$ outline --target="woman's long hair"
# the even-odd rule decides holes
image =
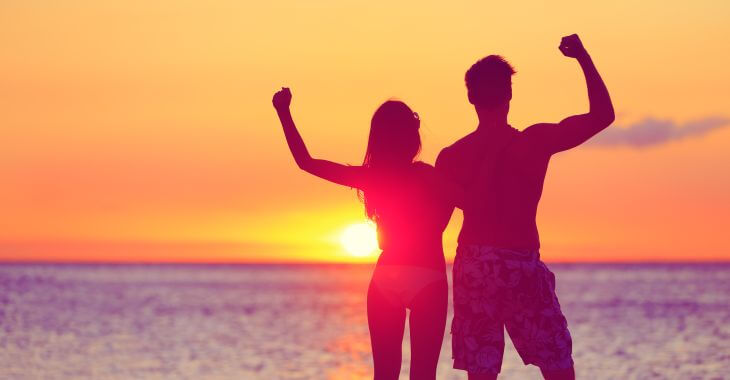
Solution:
[[[407,168],[412,164],[420,151],[421,145],[419,130],[420,120],[417,114],[401,101],[393,100],[387,100],[375,112],[372,118],[367,148],[362,166],[370,170],[374,175],[370,178],[383,178],[385,174],[397,175],[399,169]],[[359,191],[358,196],[364,203],[367,216],[377,223],[379,215],[377,202],[371,195],[369,190]]]

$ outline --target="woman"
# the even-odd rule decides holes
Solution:
[[[460,189],[439,176],[432,166],[415,160],[421,148],[418,115],[402,102],[390,100],[382,104],[373,115],[366,154],[362,166],[349,166],[311,157],[295,125],[290,112],[291,92],[287,87],[273,95],[273,102],[283,127],[287,142],[297,164],[303,170],[332,182],[357,189],[365,205],[366,213],[377,225],[379,246],[382,250],[371,280],[367,297],[367,309],[374,363],[374,376],[376,380],[397,379],[400,373],[402,340],[404,332],[406,308],[410,309],[411,358],[410,379],[434,379],[443,338],[447,311],[448,293],[442,242],[442,234],[448,222],[454,206],[462,196]]]

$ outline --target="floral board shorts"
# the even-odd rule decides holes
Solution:
[[[505,326],[517,351],[525,364],[533,364],[544,370],[553,370],[573,367],[572,352],[572,341],[555,292],[555,276],[540,259],[539,251],[521,251],[476,245],[459,245],[453,268],[453,292],[454,314],[451,331],[454,368],[466,370],[471,373],[500,373],[504,349],[504,330]]]

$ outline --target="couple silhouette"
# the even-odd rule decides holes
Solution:
[[[373,114],[365,157],[361,166],[344,165],[311,157],[290,114],[291,92],[287,87],[273,95],[273,104],[281,121],[287,142],[297,164],[303,170],[332,182],[357,189],[368,217],[376,223],[381,251],[367,293],[367,311],[376,380],[399,378],[402,356],[401,349],[407,310],[411,341],[410,378],[416,380],[434,379],[445,329],[448,303],[448,290],[442,236],[455,206],[462,209],[464,217],[453,267],[453,291],[452,352],[454,368],[467,370],[469,380],[496,379],[501,369],[506,329],[524,363],[537,365],[545,379],[574,379],[571,338],[555,292],[555,276],[540,259],[536,214],[549,161],[553,154],[578,146],[611,124],[615,117],[608,90],[578,36],[574,34],[562,39],[559,49],[564,55],[577,60],[585,76],[590,108],[588,113],[568,117],[557,124],[539,123],[520,131],[508,124],[509,105],[512,97],[511,78],[515,71],[505,59],[497,55],[490,55],[478,61],[465,73],[469,101],[475,108],[480,123],[474,131],[441,151],[434,166],[415,160],[421,148],[419,116],[401,101],[389,100],[382,104]]]

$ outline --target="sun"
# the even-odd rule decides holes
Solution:
[[[340,237],[340,242],[345,250],[351,255],[357,257],[365,257],[374,253],[378,248],[376,225],[372,222],[361,222],[352,224],[345,228]]]

